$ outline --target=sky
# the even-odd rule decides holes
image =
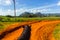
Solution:
[[[60,13],[60,0],[15,0],[16,2],[16,11],[17,15],[19,15],[24,12],[27,11],[25,12],[30,12],[34,13],[38,12],[45,13]],[[14,15],[14,5],[13,0],[0,0],[0,15]]]

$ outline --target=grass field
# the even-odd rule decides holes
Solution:
[[[56,40],[60,40],[60,24],[58,24],[55,29],[53,33]]]
[[[40,17],[30,18],[26,18],[16,17],[16,21],[15,18],[5,17],[0,17],[0,22],[21,22],[28,21],[39,20],[59,20],[60,18],[60,17]]]
[[[16,22],[0,22],[0,31],[4,30],[7,26],[8,25],[15,23]]]

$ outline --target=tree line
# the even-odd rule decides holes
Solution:
[[[28,12],[24,12],[22,13],[18,16],[16,17],[60,17],[60,13],[44,13],[38,12],[34,13]],[[10,15],[5,15],[8,17],[13,17]]]

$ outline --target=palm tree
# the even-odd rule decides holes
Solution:
[[[16,21],[16,5],[14,4],[16,4],[15,0],[13,0],[14,6],[14,15]]]

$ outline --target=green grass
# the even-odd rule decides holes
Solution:
[[[16,17],[16,21],[15,18],[3,17],[0,17],[1,18],[3,19],[1,20],[0,21],[1,22],[21,22],[28,21],[39,20],[60,20],[60,17],[38,17],[32,18],[28,18]]]
[[[4,27],[4,25],[0,23],[0,29],[1,31]]]
[[[60,40],[60,24],[58,24],[55,29],[53,33],[56,40]]]
[[[0,22],[0,31],[4,30],[7,26],[8,25],[15,23],[13,22]]]

